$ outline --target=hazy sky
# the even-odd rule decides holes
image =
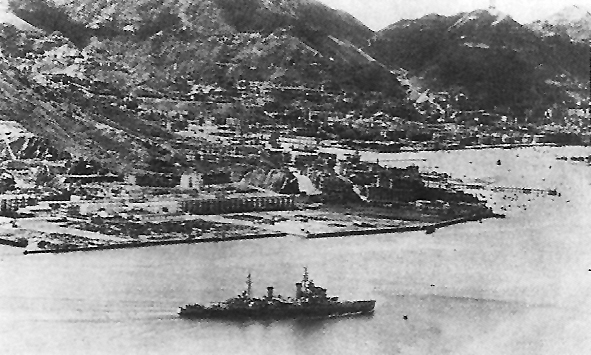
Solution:
[[[368,0],[319,0],[331,7],[347,11],[374,30],[379,30],[401,19],[414,19],[430,13],[436,13],[444,15],[450,15],[471,10],[488,8],[490,0]],[[520,23],[526,23],[552,15],[568,5],[578,4],[588,9],[591,8],[591,0],[496,0],[497,9],[510,15]]]

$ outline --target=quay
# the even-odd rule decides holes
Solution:
[[[55,254],[82,251],[92,251],[147,247],[163,245],[188,244],[219,242],[226,242],[240,240],[248,240],[270,238],[278,238],[290,235],[290,233],[282,232],[270,232],[272,233],[248,234],[229,236],[215,236],[203,238],[187,239],[173,239],[154,241],[134,241],[96,246],[75,247],[75,246],[59,249],[48,249],[28,250],[24,251],[24,255],[35,254]],[[306,239],[311,239],[367,235],[421,231],[425,231],[430,234],[436,231],[436,229],[456,224],[482,220],[488,218],[504,218],[504,215],[492,213],[477,214],[434,223],[420,224],[405,226],[389,226],[378,228],[367,228],[355,230],[345,230],[330,232],[310,233],[306,235]]]
[[[278,232],[276,233],[254,234],[219,237],[211,237],[195,239],[174,239],[158,241],[138,241],[89,247],[75,247],[64,249],[56,249],[30,250],[24,251],[24,255],[35,254],[53,254],[74,252],[81,251],[91,251],[106,250],[149,247],[163,245],[188,244],[219,242],[223,242],[239,240],[248,240],[268,238],[275,238],[284,237],[288,235],[287,233]]]
[[[456,188],[475,189],[484,190],[488,190],[496,192],[515,192],[530,193],[534,192],[537,193],[541,193],[551,195],[556,195],[557,193],[556,189],[545,189],[525,187],[499,186],[493,186],[480,183],[459,183],[455,182],[451,184]]]
[[[496,186],[492,186],[491,185],[490,190],[498,192],[505,191],[513,191],[527,193],[535,192],[549,194],[549,195],[553,195],[557,193],[555,189],[551,189],[549,190],[533,188],[521,187],[512,187]]]
[[[326,238],[379,234],[390,233],[397,233],[419,231],[425,231],[428,233],[433,233],[436,229],[457,224],[481,220],[489,218],[505,218],[505,216],[501,214],[489,213],[491,214],[478,214],[454,219],[440,222],[425,224],[406,226],[398,226],[378,228],[370,228],[355,230],[348,230],[331,232],[311,233],[305,237],[309,239]]]

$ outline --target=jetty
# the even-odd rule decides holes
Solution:
[[[347,230],[330,232],[310,233],[305,237],[310,239],[353,236],[370,235],[376,234],[397,233],[420,231],[425,231],[429,234],[435,233],[436,229],[458,224],[475,221],[478,221],[489,218],[505,218],[505,215],[493,213],[491,214],[479,214],[433,223],[404,226],[397,226],[377,228],[369,228],[354,230]]]

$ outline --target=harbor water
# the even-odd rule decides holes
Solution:
[[[508,217],[445,227],[432,234],[417,232],[321,239],[293,237],[62,254],[24,256],[18,249],[0,245],[0,354],[514,354],[591,354],[591,296],[591,165],[557,160],[557,155],[591,155],[591,148],[535,148],[389,154],[363,154],[363,158],[397,166],[413,164],[447,173],[461,179],[479,178],[483,182],[500,186],[556,189],[559,194],[475,191],[491,197],[491,205],[506,212]],[[276,293],[291,297],[306,265],[314,282],[328,289],[328,293],[346,300],[376,299],[374,315],[280,321],[247,321],[185,320],[176,316],[177,307],[189,303],[206,303],[234,296],[243,291],[247,273],[253,275],[253,294],[263,295],[267,286],[274,285]]]

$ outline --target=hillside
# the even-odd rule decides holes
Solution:
[[[243,82],[250,82],[255,87],[294,87],[318,93],[324,91],[358,93],[374,92],[386,93],[395,100],[402,100],[404,93],[396,77],[362,50],[373,32],[350,15],[329,8],[316,1],[210,0],[191,1],[177,0],[162,2],[151,0],[88,1],[84,0],[11,0],[0,33],[1,66],[0,80],[6,89],[0,92],[2,119],[19,121],[25,128],[59,150],[80,158],[96,160],[117,171],[152,170],[151,163],[162,160],[181,171],[186,163],[173,147],[175,138],[165,126],[170,119],[167,112],[154,112],[152,104],[138,105],[143,100],[211,100],[210,96],[201,97],[203,90],[222,93],[213,99],[220,106],[207,109],[215,111],[225,110],[224,105],[243,107],[244,95],[249,96],[259,115],[264,115],[262,106],[267,99],[257,96],[263,92],[238,93]],[[277,105],[317,105],[295,97],[288,102],[277,96]],[[193,108],[200,106],[199,102],[189,102]]]
[[[463,13],[453,16],[429,15],[416,20],[403,20],[377,33],[367,50],[377,59],[391,66],[399,66],[409,70],[411,74],[422,78],[435,90],[466,94],[469,99],[468,109],[482,109],[520,115],[529,110],[540,111],[556,103],[568,106],[574,103],[576,94],[572,93],[584,90],[584,83],[588,82],[588,70],[589,56],[587,48],[561,37],[541,37],[502,13],[480,10],[469,13]]]
[[[83,56],[68,40],[57,35],[48,37],[38,33],[29,33],[25,35],[11,26],[0,26],[0,46],[4,55],[0,59],[0,120],[15,121],[44,143],[56,159],[64,154],[77,158],[95,159],[103,162],[114,170],[126,170],[132,167],[142,167],[144,159],[160,150],[157,143],[152,144],[151,134],[156,133],[157,127],[149,127],[130,112],[111,105],[99,99],[92,99],[92,94],[79,89],[85,87],[92,88],[93,84],[85,75],[84,67],[91,65],[83,60]]]
[[[127,72],[119,70],[104,75],[110,83],[125,82],[130,87],[143,85],[160,92],[188,92],[191,82],[214,82],[223,86],[231,86],[239,79],[274,81],[286,80],[293,83],[314,86],[336,82],[338,87],[349,90],[372,90],[393,92],[399,89],[399,83],[383,66],[377,65],[360,50],[351,52],[348,47],[358,48],[366,44],[374,33],[350,15],[327,7],[316,1],[210,0],[191,1],[179,0],[163,2],[152,0],[89,1],[85,0],[11,0],[11,8],[19,17],[48,32],[59,31],[79,48],[92,49],[95,56],[100,60],[117,62],[126,67]],[[114,75],[124,79],[108,78]],[[120,90],[130,89],[120,85]]]

